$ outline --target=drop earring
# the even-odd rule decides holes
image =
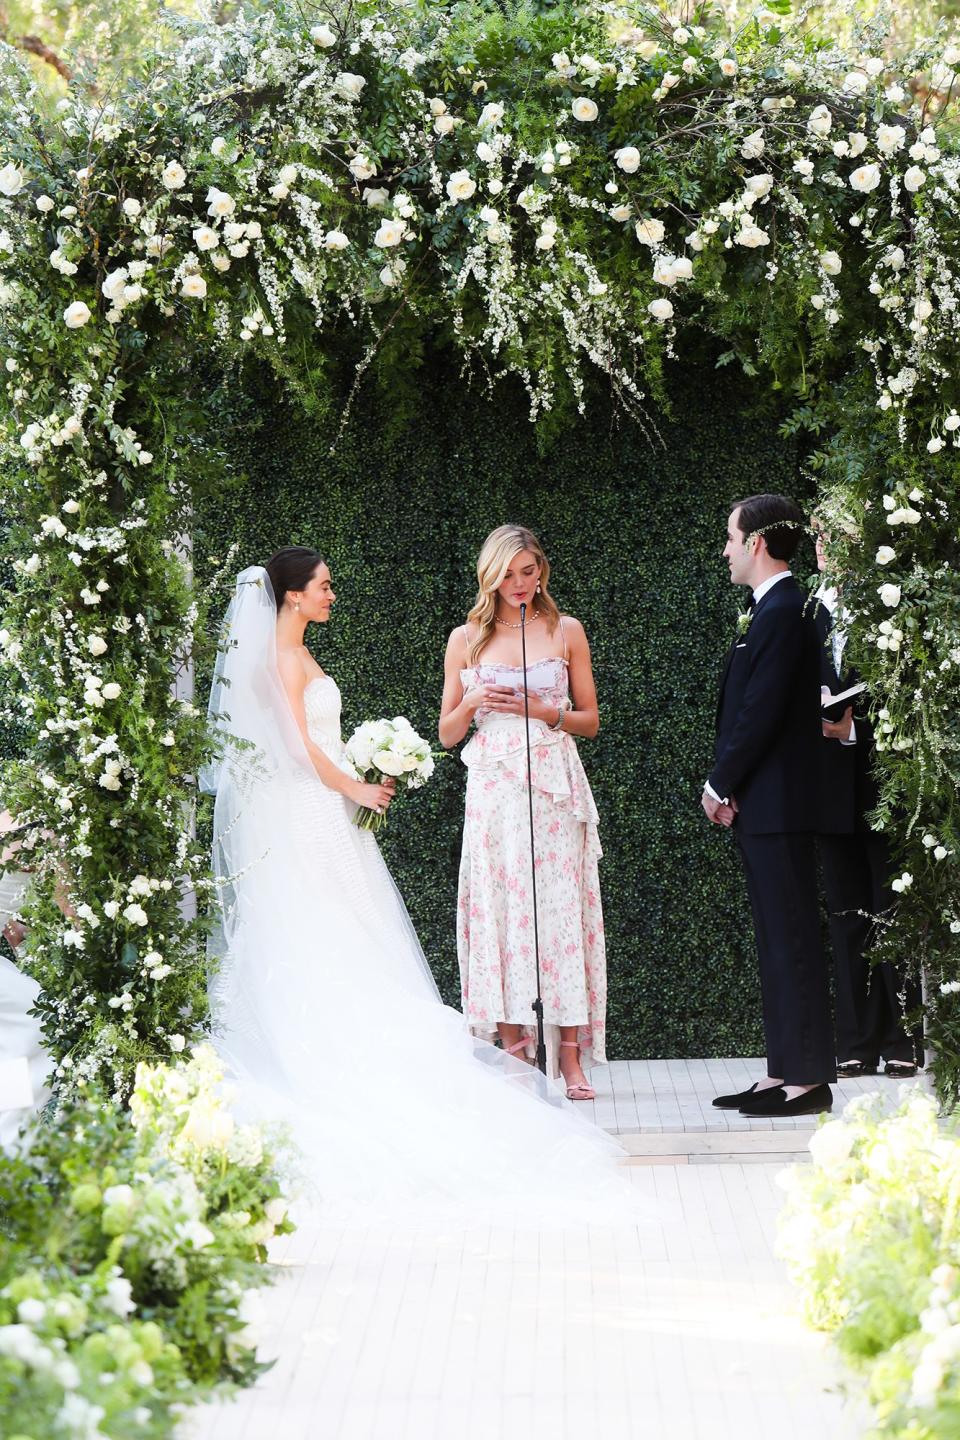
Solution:
[[[540,595],[541,591],[541,585],[538,581],[536,588],[536,594]]]
[[[299,613],[301,609],[301,604],[299,600],[295,602],[295,611]]]

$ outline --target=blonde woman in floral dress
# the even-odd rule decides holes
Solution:
[[[540,967],[549,1069],[562,1074],[570,1100],[595,1098],[581,1065],[605,1062],[605,946],[598,873],[597,812],[573,737],[595,737],[599,716],[588,641],[580,621],[560,613],[548,590],[549,564],[537,538],[523,527],[508,525],[491,532],[476,563],[480,591],[466,623],[453,630],[447,646],[439,738],[446,748],[459,743],[474,724],[476,730],[461,754],[468,773],[458,905],[458,945],[464,1014],[474,1034],[499,1041],[508,1052],[529,1058],[535,1049],[535,959],[520,619],[520,604],[525,604]]]

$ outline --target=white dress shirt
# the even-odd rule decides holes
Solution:
[[[833,623],[830,636],[834,666],[839,678],[842,670],[842,659],[847,641],[847,632],[843,621],[847,618],[846,613],[842,608],[838,609],[839,597],[835,587],[822,584],[817,591],[814,598],[821,603],[831,616]],[[840,745],[854,745],[857,739],[854,719],[851,716],[850,731],[846,739],[840,739]]]

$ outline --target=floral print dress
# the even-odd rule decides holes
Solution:
[[[472,1032],[486,1039],[494,1039],[498,1020],[522,1026],[533,1052],[537,1025],[531,1008],[536,989],[527,773],[523,716],[493,714],[479,709],[474,734],[461,753],[468,775],[458,902],[458,952],[464,1013]],[[598,861],[601,856],[595,803],[573,737],[530,719],[538,926],[545,1029],[550,1074],[558,1074],[559,1026],[578,1026],[584,1064],[605,1062],[606,966]],[[559,706],[568,696],[567,658],[553,656],[528,665],[528,690]],[[504,670],[516,670],[518,689],[522,684],[522,668],[482,663],[460,671],[464,690],[495,683]]]

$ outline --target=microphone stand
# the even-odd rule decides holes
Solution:
[[[532,1005],[536,1018],[537,1033],[536,1050],[536,1065],[542,1074],[546,1075],[546,1049],[545,1044],[539,948],[535,847],[532,789],[532,766],[529,724],[529,700],[527,686],[527,664],[525,639],[526,601],[520,605],[521,617],[521,635],[528,790],[531,863],[536,983],[536,998]]]

